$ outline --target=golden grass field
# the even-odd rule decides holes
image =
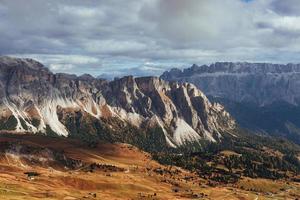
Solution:
[[[47,138],[35,136],[26,136],[10,137],[0,136],[0,141],[20,142],[34,146],[55,148],[57,150],[64,150],[66,156],[75,159],[79,159],[86,163],[94,163],[112,165],[124,169],[123,171],[96,170],[92,172],[88,172],[80,169],[74,170],[69,170],[60,165],[48,167],[34,164],[35,163],[25,162],[17,156],[7,155],[2,153],[0,161],[0,200],[25,200],[46,199],[50,200],[59,199],[65,200],[90,199],[198,199],[210,199],[214,200],[223,199],[249,199],[253,200],[264,199],[300,199],[300,183],[289,183],[285,181],[276,181],[261,179],[252,179],[243,177],[238,183],[231,185],[219,185],[215,187],[208,186],[207,181],[199,178],[193,173],[175,167],[163,166],[152,160],[150,155],[136,148],[126,144],[99,144],[97,148],[91,149],[85,146],[78,141],[69,139]],[[29,180],[23,172],[34,171],[41,174],[33,180]],[[156,172],[156,169],[165,169],[175,174],[161,174]]]

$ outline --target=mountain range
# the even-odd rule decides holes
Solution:
[[[0,107],[1,111],[0,128],[4,130],[41,134],[77,137],[92,141],[96,138],[111,141],[118,141],[141,145],[145,147],[145,143],[164,148],[176,148],[185,144],[197,142],[201,140],[215,142],[222,140],[222,133],[235,128],[235,122],[221,104],[210,102],[203,93],[192,84],[188,83],[181,84],[168,82],[156,77],[146,77],[136,78],[129,76],[109,81],[94,78],[87,74],[80,76],[65,74],[54,74],[40,63],[31,59],[24,59],[5,57],[0,57]],[[159,131],[151,133],[155,128]],[[153,134],[157,134],[154,138]]]
[[[240,62],[238,63],[226,62],[218,62],[213,64],[200,66],[196,65],[182,70],[174,68],[164,73],[161,78],[169,81],[188,82],[194,84],[206,94],[211,101],[223,104],[241,126],[257,132],[269,134],[275,136],[285,137],[295,142],[300,143],[300,122],[299,118],[300,114],[300,92],[299,88],[300,84],[300,64],[285,64],[255,63]]]
[[[238,80],[218,72],[205,72],[197,78],[195,71],[201,71],[201,67],[193,67],[184,71],[172,70],[161,77],[139,77],[127,76],[109,81],[86,74],[80,76],[52,72],[42,64],[32,59],[15,58],[4,56],[0,58],[0,173],[0,197],[16,197],[23,199],[29,197],[60,199],[67,197],[71,199],[101,199],[124,198],[123,193],[133,199],[192,199],[199,198],[224,199],[224,193],[232,198],[254,199],[259,196],[299,198],[300,146],[286,139],[258,134],[240,127],[241,117],[245,117],[247,123],[252,123],[248,115],[253,115],[253,119],[257,119],[259,109],[266,109],[277,101],[271,101],[247,98],[236,101],[235,97],[226,99],[217,95],[211,96],[215,93],[221,94],[217,86],[227,88],[232,84],[243,85],[243,79]],[[297,107],[297,98],[295,93],[291,98],[282,97],[287,105]],[[209,86],[204,89],[210,96],[210,100],[196,85],[200,82]],[[285,117],[283,110],[289,107],[280,106],[278,112],[279,117]],[[229,74],[238,74],[242,67],[231,68]],[[295,124],[291,121],[288,126],[296,130]],[[189,77],[194,77],[192,83],[186,82]],[[226,110],[232,111],[232,117]],[[286,110],[289,117],[291,112]],[[206,71],[212,70],[208,66]],[[243,92],[248,90],[239,88]]]

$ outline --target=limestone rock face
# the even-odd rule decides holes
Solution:
[[[216,142],[221,140],[223,132],[229,131],[235,127],[235,122],[220,104],[212,104],[201,91],[191,84],[185,84],[171,83],[156,77],[146,77],[136,78],[129,76],[111,81],[97,79],[87,74],[80,76],[65,74],[54,74],[40,63],[30,59],[22,59],[6,57],[0,57],[0,86],[1,124],[0,129],[6,129],[5,122],[10,121],[10,129],[16,131],[62,135],[69,136],[80,130],[97,134],[106,125],[112,130],[116,130],[116,126],[124,130],[124,124],[130,125],[137,130],[142,130],[153,127],[159,127],[168,146],[174,147],[201,140]],[[130,133],[127,137],[134,137],[134,133]],[[114,137],[110,135],[106,137]]]
[[[209,65],[204,65],[200,66],[194,65],[191,67],[183,70],[173,69],[164,73],[161,77],[162,79],[170,81],[189,82],[194,84],[202,90],[206,95],[224,98],[237,102],[253,103],[262,106],[269,105],[278,102],[286,102],[290,104],[297,105],[300,103],[300,64],[289,64],[285,65],[281,64],[257,63],[241,63],[219,62]]]
[[[181,70],[179,69],[173,69],[164,73],[161,78],[168,81],[176,81],[180,83],[188,82],[194,84],[208,96],[211,101],[221,103],[231,114],[236,120],[239,125],[243,127],[254,131],[287,138],[300,145],[300,122],[299,118],[300,110],[300,64],[288,64],[246,63],[219,62],[209,65],[204,65],[200,66],[194,65],[189,68]]]

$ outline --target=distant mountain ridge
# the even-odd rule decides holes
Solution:
[[[271,104],[275,102],[285,102],[296,105],[300,104],[300,90],[298,89],[300,85],[300,64],[286,64],[252,63],[217,62],[208,66],[209,65],[201,65],[203,66],[194,65],[191,67],[183,70],[173,69],[164,73],[161,78],[171,81],[188,82],[195,84],[207,95],[218,97],[224,97],[231,100],[239,102],[249,102],[257,104],[260,106]]]
[[[135,78],[129,76],[109,81],[94,78],[89,75],[78,76],[67,74],[54,74],[40,63],[30,59],[24,59],[5,57],[0,57],[0,64],[0,129],[21,132],[29,132],[43,134],[82,137],[97,137],[101,139],[131,143],[145,142],[150,145],[159,141],[161,146],[178,147],[188,143],[204,140],[212,142],[221,141],[222,133],[235,128],[235,122],[220,104],[210,102],[203,93],[191,84],[170,83],[155,77],[147,77]],[[157,134],[154,138],[153,134]]]
[[[284,64],[254,63],[240,62],[236,63],[230,62],[218,62],[213,64],[200,66],[194,65],[189,68],[183,70],[177,69],[173,69],[162,74],[161,78],[168,81],[177,81],[181,83],[186,82],[193,83],[207,95],[213,101],[222,103],[231,114],[236,118],[238,123],[244,127],[257,131],[267,132],[272,135],[287,137],[300,144],[300,132],[298,131],[300,126],[299,116],[300,94],[300,64]]]

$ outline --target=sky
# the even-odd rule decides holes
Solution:
[[[78,75],[88,73],[94,76],[111,77],[131,74],[136,76],[153,75],[159,75],[164,71],[174,67],[184,68],[194,64],[208,64],[219,61],[236,61],[286,63],[300,63],[300,0],[140,0],[8,0],[0,0],[0,55],[7,55],[19,57],[28,57],[40,61],[54,72],[73,73]]]

